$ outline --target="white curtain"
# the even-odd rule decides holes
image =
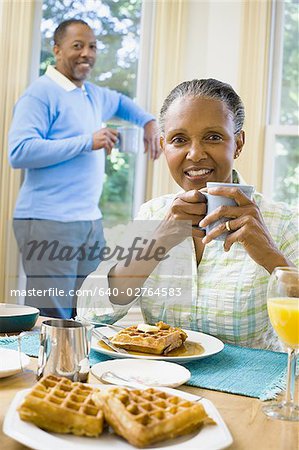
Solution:
[[[243,21],[241,26],[242,34],[241,51],[239,65],[239,93],[245,105],[245,124],[244,128],[247,138],[246,149],[242,154],[241,158],[236,162],[236,168],[239,170],[246,181],[256,186],[257,190],[261,191],[262,185],[265,139],[266,114],[269,77],[269,61],[271,30],[271,15],[272,1],[247,1],[243,3]]]
[[[182,62],[184,58],[184,54],[186,42],[188,7],[189,8],[189,1],[180,0],[164,1],[156,1],[155,25],[154,34],[154,51],[152,69],[152,87],[151,111],[157,116],[164,100],[172,88],[182,81]],[[152,198],[163,194],[177,191],[179,188],[170,175],[163,154],[159,160],[154,163],[150,163],[148,171],[147,198]]]
[[[12,116],[13,106],[27,85],[31,55],[33,22],[36,2],[32,0],[12,0],[1,2],[0,15],[0,57],[1,61],[0,82],[0,134],[1,152],[0,175],[0,250],[0,302],[9,299],[9,290],[15,287],[18,271],[18,253],[12,233],[12,218],[16,197],[19,190],[21,176],[20,171],[12,170],[8,164],[7,153],[7,144],[8,132]]]

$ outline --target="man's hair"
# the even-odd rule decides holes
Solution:
[[[75,24],[81,24],[86,26],[89,28],[91,27],[84,21],[80,19],[69,19],[60,23],[54,32],[54,43],[55,45],[59,45],[63,39],[67,31],[67,29],[70,25]]]
[[[170,106],[177,98],[188,97],[201,97],[209,99],[213,99],[221,101],[225,103],[232,117],[234,124],[234,131],[237,135],[242,129],[245,117],[244,106],[241,99],[231,86],[228,84],[211,78],[209,79],[195,79],[191,81],[185,81],[175,87],[166,98],[161,109],[159,118],[161,130],[164,134],[165,116]]]

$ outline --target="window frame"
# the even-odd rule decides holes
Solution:
[[[152,68],[154,45],[154,32],[156,9],[155,2],[149,2],[145,0],[142,0],[141,13],[140,36],[139,58],[137,76],[137,81],[136,98],[137,104],[149,112],[152,92],[151,86],[152,88]],[[144,203],[146,194],[146,184],[148,164],[148,158],[149,156],[142,151],[139,151],[136,158],[135,167],[135,176],[133,205],[133,209],[132,213],[134,219],[140,207]],[[143,149],[143,131],[139,135],[139,149]]]
[[[275,148],[276,138],[282,136],[299,136],[298,125],[284,125],[280,124],[280,114],[281,94],[282,78],[283,56],[284,10],[285,0],[277,2],[272,1],[271,34],[269,77],[268,99],[267,110],[267,123],[265,131],[265,150],[264,155],[263,178],[262,191],[265,196],[273,199],[274,178],[275,170]]]

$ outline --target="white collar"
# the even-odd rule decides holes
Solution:
[[[78,88],[76,85],[60,72],[53,66],[49,65],[45,73],[50,79],[56,83],[61,87],[67,91],[69,92]],[[83,84],[81,88],[85,94],[86,90],[84,84]]]

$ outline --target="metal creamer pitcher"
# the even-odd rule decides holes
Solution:
[[[93,328],[73,320],[51,319],[43,322],[41,326],[40,341],[40,347],[38,361],[37,379],[50,374],[66,377],[73,381],[77,381],[86,382],[88,377],[89,369],[89,361],[88,357],[90,348],[91,329]]]

